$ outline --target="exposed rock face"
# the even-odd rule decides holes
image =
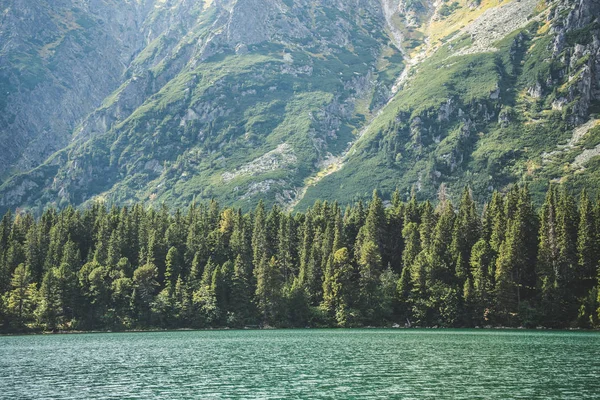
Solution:
[[[252,175],[256,176],[264,174],[271,171],[284,168],[293,168],[296,163],[297,159],[290,145],[286,143],[283,143],[273,150],[256,159],[249,163],[242,166],[235,171],[223,173],[222,178],[224,182],[229,182],[237,177],[247,175]]]
[[[237,0],[233,5],[227,25],[227,39],[229,44],[233,46],[242,45],[249,45],[259,43],[265,41],[273,41],[284,38],[292,39],[296,39],[309,36],[311,32],[295,18],[290,18],[286,13],[288,8],[282,1],[264,0]]]
[[[531,20],[529,18],[539,0],[520,0],[498,7],[493,7],[489,9],[472,23],[463,29],[461,33],[468,34],[472,40],[472,45],[458,52],[458,54],[470,54],[484,52],[490,52],[497,51],[493,44],[515,30],[524,26]],[[459,34],[454,37],[460,37]]]
[[[558,3],[555,11],[556,21],[554,25],[555,38],[554,43],[554,54],[557,58],[562,55],[565,62],[571,67],[572,71],[577,71],[577,75],[570,76],[568,80],[574,80],[575,84],[569,86],[569,93],[566,99],[557,101],[556,106],[561,108],[566,103],[576,102],[572,108],[572,122],[576,124],[584,123],[588,117],[590,105],[600,100],[600,2],[593,0],[586,0],[568,1],[564,0]],[[569,49],[563,54],[565,48]]]
[[[7,146],[0,173],[16,166],[21,172],[42,164],[35,180],[14,179],[5,184],[0,207],[29,203],[41,198],[81,203],[99,195],[105,198],[158,198],[167,195],[175,181],[193,187],[195,175],[209,171],[236,190],[236,199],[255,201],[256,194],[276,190],[270,197],[291,200],[297,183],[326,157],[339,154],[346,146],[340,131],[349,129],[349,122],[354,116],[356,103],[370,96],[376,61],[389,40],[380,30],[386,23],[379,0],[322,0],[317,2],[304,0],[186,0],[98,1],[71,0],[51,6],[39,6],[28,13],[55,23],[42,34],[51,43],[53,31],[76,33],[81,40],[60,39],[71,46],[40,46],[53,56],[40,64],[49,74],[27,93],[20,90],[10,102],[15,115],[5,129],[24,131],[21,142]],[[5,15],[4,25],[21,23],[22,1],[14,0]],[[30,39],[31,24],[25,22],[14,36],[22,41]],[[276,171],[286,178],[265,179],[261,176]],[[35,97],[40,102],[23,111],[23,105]],[[209,197],[213,189],[201,186],[195,188]],[[33,143],[37,140],[46,147],[41,152]],[[251,151],[254,157],[247,160],[246,151]],[[277,139],[268,139],[272,131]],[[3,54],[11,54],[6,46]]]
[[[26,170],[37,165],[53,152],[67,144],[73,129],[78,122],[101,103],[106,96],[119,86],[126,66],[146,41],[142,29],[142,22],[153,5],[153,1],[141,1],[97,0],[93,1],[69,0],[46,2],[23,0],[10,0],[3,3],[0,19],[0,170],[0,176],[5,175],[8,170]]]

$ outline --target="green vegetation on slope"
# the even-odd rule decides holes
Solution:
[[[596,99],[587,104],[579,93],[581,76],[589,67],[589,55],[573,53],[573,47],[565,47],[560,54],[553,54],[555,37],[549,33],[550,22],[533,22],[494,44],[498,51],[457,55],[471,46],[471,37],[464,36],[447,43],[418,65],[403,87],[394,98],[371,123],[363,136],[349,153],[342,168],[308,189],[300,207],[306,207],[317,199],[366,199],[373,189],[381,190],[387,199],[396,188],[406,197],[415,186],[421,199],[434,198],[440,184],[446,184],[452,196],[457,196],[464,185],[469,183],[479,201],[485,198],[495,189],[502,189],[515,182],[530,183],[536,203],[541,203],[549,181],[559,181],[576,190],[596,187],[597,180],[592,157],[589,168],[566,168],[583,150],[593,147],[594,133],[588,135],[569,152],[563,152],[550,159],[546,154],[554,152],[571,139],[575,127],[588,117],[576,114],[583,104],[592,112],[597,105]],[[594,22],[584,29],[595,30]],[[578,41],[574,39],[566,43],[572,45]]]
[[[40,212],[48,205],[84,204],[99,199],[122,204],[137,202],[182,206],[195,199],[216,199],[247,209],[253,208],[261,197],[269,196],[269,202],[289,203],[304,180],[318,170],[321,162],[331,154],[337,155],[345,151],[355,132],[374,108],[387,99],[386,94],[402,67],[400,52],[389,46],[387,38],[377,28],[377,16],[358,10],[351,12],[321,6],[314,8],[312,17],[299,13],[301,23],[312,25],[313,37],[287,38],[272,42],[261,42],[242,46],[242,50],[222,45],[208,57],[194,53],[196,44],[211,40],[217,11],[211,6],[203,12],[194,26],[179,42],[173,42],[172,36],[159,36],[139,54],[126,74],[127,81],[110,96],[86,124],[103,126],[98,133],[78,134],[68,147],[48,161],[47,165],[59,165],[58,172],[47,168],[38,168],[35,177],[25,174],[5,182],[1,189],[6,199],[19,198],[2,203],[0,208],[5,209],[24,204]],[[280,161],[274,162],[268,155],[277,152],[281,145],[288,146]],[[337,44],[343,35],[349,35],[351,45]],[[144,98],[138,105],[132,96]],[[333,23],[348,20],[348,26]]]

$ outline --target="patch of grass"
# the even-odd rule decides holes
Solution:
[[[581,145],[586,149],[592,149],[600,145],[600,124],[598,124],[589,130],[580,142]]]

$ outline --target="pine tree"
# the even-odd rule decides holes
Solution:
[[[587,296],[590,290],[595,286],[598,266],[600,259],[597,245],[596,228],[597,223],[592,204],[584,188],[581,196],[579,210],[579,218],[577,242],[578,267],[576,273],[576,278],[575,295],[579,298]]]
[[[271,256],[269,249],[267,228],[265,211],[264,207],[264,203],[260,201],[255,211],[254,220],[254,225],[252,237],[253,261],[255,268],[260,264],[263,258],[269,259]]]
[[[4,301],[9,315],[13,316],[13,320],[16,328],[21,328],[33,319],[34,308],[37,301],[37,292],[35,283],[30,280],[32,276],[30,270],[23,264],[19,264],[12,274],[11,284],[12,290],[6,294]]]
[[[344,247],[336,251],[329,264],[325,277],[323,290],[324,292],[323,301],[321,306],[336,323],[338,326],[343,327],[355,324],[355,316],[352,310],[355,296],[355,290],[353,283],[354,269],[348,249]]]
[[[485,319],[486,314],[484,310],[489,309],[491,304],[494,285],[494,260],[493,251],[488,242],[484,239],[480,239],[473,247],[471,254],[470,262],[471,274],[472,278],[473,298],[475,318],[479,320]]]
[[[465,189],[462,196],[457,216],[455,221],[452,235],[451,252],[455,261],[456,274],[459,280],[459,286],[464,286],[466,280],[472,280],[469,267],[469,263],[471,250],[480,237],[480,221],[476,209],[475,203],[473,200],[469,189]]]
[[[166,264],[165,279],[165,286],[169,291],[170,294],[173,294],[173,290],[175,289],[175,285],[178,278],[182,272],[182,262],[179,250],[174,245],[168,251],[165,264]]]
[[[282,278],[275,258],[273,256],[269,261],[264,255],[254,272],[257,283],[255,295],[259,312],[260,312],[262,323],[268,325],[276,323],[280,310],[282,298]]]
[[[444,202],[444,206],[440,211],[440,215],[432,235],[431,243],[428,249],[429,263],[431,268],[428,274],[428,280],[432,282],[439,281],[449,285],[454,283],[454,262],[451,251],[452,236],[455,218],[455,214],[450,200]]]
[[[43,279],[39,294],[40,302],[36,312],[38,322],[46,330],[54,331],[61,324],[62,314],[62,297],[59,273],[57,269],[55,268],[47,271]]]

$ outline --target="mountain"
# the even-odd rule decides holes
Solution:
[[[0,131],[0,179],[5,179],[13,173],[26,171],[43,163],[52,154],[68,145],[76,124],[97,108],[107,96],[120,86],[125,67],[144,44],[145,38],[141,24],[151,7],[141,7],[137,2],[109,1],[79,1],[59,0],[51,2],[14,0],[7,1],[3,0],[0,4]]]
[[[317,198],[346,202],[364,197],[376,188],[387,198],[396,187],[407,195],[414,186],[420,198],[433,198],[443,183],[451,196],[468,183],[479,198],[517,182],[529,182],[534,193],[542,193],[551,179],[576,188],[596,188],[600,182],[600,21],[600,6],[596,0],[502,0],[423,1],[419,0],[228,0],[224,1],[166,0],[59,0],[51,3],[3,0],[0,23],[0,209],[22,207],[37,210],[49,205],[82,204],[99,200],[122,204],[141,202],[182,206],[193,200],[215,198],[224,203],[251,209],[261,198],[289,208],[305,208]]]
[[[492,190],[505,188],[514,182],[528,183],[539,199],[550,181],[560,182],[573,189],[585,187],[595,190],[600,184],[600,41],[600,3],[589,0],[540,3],[534,0],[496,2],[412,3],[412,8],[402,11],[405,48],[415,47],[406,59],[407,68],[399,82],[400,90],[364,129],[350,153],[307,192],[303,202],[307,204],[316,199],[344,199],[357,194],[364,195],[377,188],[389,193],[398,187],[407,195],[414,185],[423,198],[433,198],[442,183],[455,197],[467,183],[481,200],[488,199]]]

